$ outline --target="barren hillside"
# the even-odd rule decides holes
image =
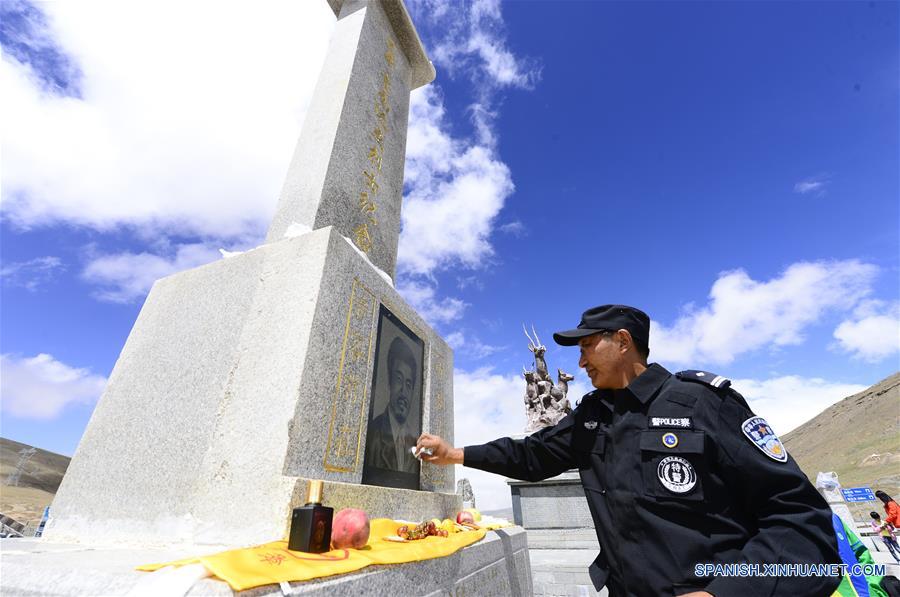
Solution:
[[[70,461],[69,457],[39,449],[26,463],[16,487],[7,486],[7,479],[13,473],[20,458],[19,452],[31,446],[0,437],[0,511],[23,523],[40,518],[44,508],[50,504]]]
[[[900,373],[896,373],[860,393],[848,397],[828,408],[814,418],[784,436],[783,440],[788,451],[797,461],[809,478],[814,482],[818,471],[836,471],[843,487],[869,486],[874,490],[881,489],[900,500]],[[852,508],[857,517],[871,510],[881,511],[880,503],[868,502]]]

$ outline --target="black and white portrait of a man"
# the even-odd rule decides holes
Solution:
[[[419,462],[410,451],[421,432],[424,342],[382,305],[379,320],[372,398],[366,445],[363,482],[371,484],[418,489]]]

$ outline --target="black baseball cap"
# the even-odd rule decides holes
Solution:
[[[577,328],[552,334],[555,342],[563,346],[576,346],[581,338],[605,331],[616,331],[620,329],[628,330],[636,343],[648,346],[650,321],[649,316],[641,310],[625,305],[602,305],[587,310],[583,314]]]

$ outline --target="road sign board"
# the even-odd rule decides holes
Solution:
[[[855,487],[853,488],[842,488],[841,492],[846,502],[858,502],[875,501],[875,496],[870,487]]]

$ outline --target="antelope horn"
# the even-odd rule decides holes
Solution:
[[[532,331],[534,334],[535,338],[537,341],[537,346],[542,346],[542,344],[541,344],[537,333],[532,324]]]
[[[524,323],[522,324],[523,330],[523,331],[528,339],[529,341],[529,345],[531,346],[535,346],[534,341],[528,333]]]

